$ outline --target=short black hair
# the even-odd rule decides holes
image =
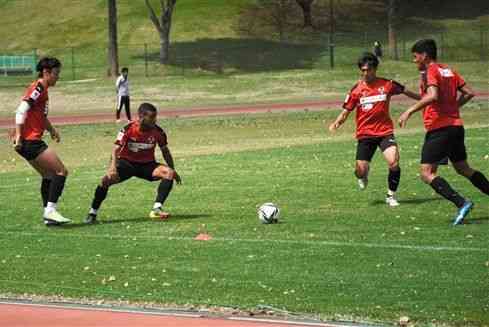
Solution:
[[[42,77],[43,70],[46,69],[50,70],[54,68],[61,68],[62,64],[61,63],[57,58],[53,57],[45,57],[41,59],[40,60],[36,66],[36,70],[38,73],[38,77]]]
[[[357,63],[360,70],[364,65],[368,65],[368,67],[370,67],[377,68],[379,64],[379,61],[377,57],[373,53],[369,52],[364,52],[359,58]]]
[[[143,103],[139,106],[138,110],[138,114],[141,115],[147,112],[151,112],[155,113],[157,112],[157,108],[153,105],[149,103]]]
[[[121,70],[121,72],[128,72],[128,68],[127,67],[123,67]]]
[[[432,59],[436,60],[437,58],[437,48],[435,40],[431,39],[423,39],[418,41],[413,45],[413,46],[411,50],[412,53],[420,53],[418,54],[426,53],[427,56]]]

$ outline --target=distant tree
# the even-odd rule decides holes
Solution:
[[[118,46],[117,23],[117,13],[116,0],[108,0],[108,64],[109,66],[107,72],[107,76],[117,76],[119,68],[118,53]]]
[[[281,41],[285,41],[287,32],[293,29],[293,25],[297,23],[294,19],[300,15],[300,12],[294,0],[258,0],[254,3],[246,6],[240,12],[237,29],[240,33],[255,37],[266,38],[277,38]]]
[[[390,57],[395,60],[399,60],[398,41],[397,29],[399,24],[400,17],[399,12],[400,0],[386,0],[387,12],[388,37],[388,44]]]
[[[149,16],[152,22],[159,34],[160,42],[160,57],[159,55],[160,64],[164,64],[168,62],[169,58],[170,34],[171,27],[172,21],[172,17],[176,4],[177,0],[160,0],[161,12],[159,18],[156,14],[149,0],[144,0],[149,12]]]
[[[304,22],[303,27],[314,27],[313,23],[312,14],[312,5],[315,0],[296,0],[297,3],[301,8],[303,12],[303,16]]]

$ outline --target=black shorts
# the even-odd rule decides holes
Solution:
[[[467,158],[466,148],[464,142],[465,134],[463,126],[450,126],[430,131],[426,135],[422,150],[421,159],[421,164],[439,164],[443,159],[448,158],[452,162],[456,162],[465,161]]]
[[[38,156],[48,148],[47,144],[44,141],[40,140],[23,140],[21,149],[17,151],[22,157],[29,161],[36,159]]]
[[[154,178],[152,174],[155,169],[162,164],[155,162],[141,163],[133,162],[123,159],[119,159],[117,165],[117,171],[121,182],[126,180],[132,177],[136,177],[150,181],[155,181],[159,178]]]
[[[373,157],[378,146],[383,153],[384,151],[391,146],[397,146],[397,143],[393,134],[385,136],[379,137],[365,138],[358,140],[356,158],[356,160],[368,161],[370,162]]]

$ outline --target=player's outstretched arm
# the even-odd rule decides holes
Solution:
[[[351,112],[345,109],[344,109],[338,116],[334,122],[329,125],[329,130],[330,132],[334,132],[345,122]]]
[[[412,114],[422,109],[431,103],[438,100],[438,88],[434,86],[430,86],[427,90],[427,93],[417,102],[412,106],[402,113],[398,121],[400,127],[402,128],[406,126],[408,120]]]
[[[181,184],[181,178],[175,169],[174,162],[172,155],[169,148],[167,146],[163,146],[161,147],[160,147],[162,155],[165,161],[170,168],[174,170],[175,174],[175,181],[178,183],[176,184]]]
[[[422,96],[417,93],[414,92],[407,89],[406,88],[403,92],[403,94],[412,99],[417,100],[421,100]]]
[[[460,107],[461,107],[471,100],[475,95],[475,94],[471,87],[467,86],[469,85],[464,85],[458,90],[462,93],[461,94],[457,101],[460,109]]]

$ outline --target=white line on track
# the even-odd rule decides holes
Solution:
[[[293,245],[321,246],[344,247],[372,248],[389,249],[444,252],[482,252],[487,253],[487,248],[439,246],[435,245],[405,245],[399,244],[351,242],[329,241],[294,240],[272,239],[255,239],[233,238],[221,238],[217,237],[207,242],[220,242],[231,243],[235,242],[252,243],[269,243]],[[42,233],[16,232],[7,232],[0,232],[0,235],[9,235],[33,237],[43,237],[41,236],[51,237],[85,238],[115,240],[132,240],[136,239],[139,241],[143,240],[152,241],[195,241],[192,237],[151,236],[137,235],[132,236],[112,234],[99,235],[95,234],[72,234],[52,233],[48,234]]]

